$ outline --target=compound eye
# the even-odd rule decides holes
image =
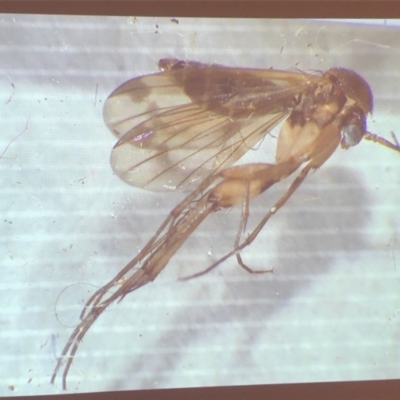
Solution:
[[[359,125],[355,124],[348,124],[342,128],[341,133],[342,137],[341,142],[341,147],[345,149],[356,145],[360,142],[364,134],[363,130]]]

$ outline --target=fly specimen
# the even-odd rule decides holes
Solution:
[[[240,251],[253,242],[270,217],[281,208],[301,184],[311,170],[319,168],[339,146],[346,149],[359,143],[362,138],[376,142],[400,153],[399,145],[367,131],[366,118],[373,108],[373,95],[367,82],[353,70],[333,68],[324,73],[312,73],[224,67],[174,59],[162,59],[159,63],[161,72],[133,79],[123,84],[110,95],[105,104],[104,117],[106,124],[119,139],[112,151],[111,162],[114,172],[128,184],[151,190],[191,190],[190,194],[172,211],[143,249],[109,282],[95,292],[86,303],[80,315],[81,321],[71,334],[51,377],[52,384],[63,366],[63,388],[66,389],[66,378],[79,344],[95,321],[111,303],[120,301],[129,293],[154,280],[185,241],[209,215],[221,209],[241,205],[242,209],[241,219],[232,250],[202,272],[189,276],[192,278],[206,273],[230,257],[235,256],[239,265],[250,273],[266,272],[253,270],[242,261]],[[288,188],[247,237],[242,238],[249,214],[249,201],[302,167]],[[272,128],[285,119],[276,143],[275,163],[255,163],[236,166],[231,165],[267,136]]]

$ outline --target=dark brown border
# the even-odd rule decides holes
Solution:
[[[45,1],[37,0],[29,1],[9,0],[0,2],[0,13],[17,13],[87,15],[140,16],[191,17],[227,17],[250,18],[270,17],[299,18],[391,18],[400,17],[400,7],[396,6],[397,1],[379,1],[381,2],[357,0],[348,1],[344,0],[333,1],[327,0],[302,1],[290,0],[250,0],[246,1],[240,0],[235,1],[223,0],[185,0],[173,1],[165,0],[157,1],[149,0],[101,1],[89,0],[73,1],[57,0]]]
[[[136,400],[225,400],[291,400],[295,399],[320,400],[376,400],[389,399],[398,400],[400,395],[400,381],[396,380],[387,380],[385,381],[374,381],[302,384],[268,385],[239,386],[180,389],[111,392],[65,395],[62,398],[66,400],[107,400],[111,399]],[[54,394],[50,396],[32,397],[32,399],[41,399],[54,398]],[[13,399],[21,399],[25,400],[29,397],[13,397]]]

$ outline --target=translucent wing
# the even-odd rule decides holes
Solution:
[[[211,173],[229,166],[257,144],[296,104],[298,95],[308,86],[317,82],[320,77],[302,73],[271,70],[257,70],[233,68],[169,59],[159,61],[162,72],[133,79],[125,83],[110,95],[104,107],[104,118],[107,125],[119,139],[111,154],[111,163],[115,173],[122,179],[131,185],[157,191],[170,189],[189,190],[200,180]]]

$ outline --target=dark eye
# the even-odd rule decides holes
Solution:
[[[357,145],[361,140],[364,134],[364,131],[359,125],[355,124],[348,124],[343,127],[341,131],[342,138],[341,140],[341,144],[342,148],[349,148],[349,147]]]

